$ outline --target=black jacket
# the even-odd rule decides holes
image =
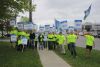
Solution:
[[[29,35],[30,39],[35,39],[35,33],[30,33],[30,37]]]

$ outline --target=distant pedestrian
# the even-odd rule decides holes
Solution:
[[[17,49],[17,51],[19,51],[23,52],[23,48],[22,41],[19,36],[18,40],[18,44],[16,45]]]

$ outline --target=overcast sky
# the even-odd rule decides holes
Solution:
[[[36,6],[36,10],[37,11],[33,12],[33,19],[34,23],[38,24],[39,25],[52,24],[54,23],[54,19],[59,19],[57,20],[66,19],[70,22],[72,22],[76,19],[83,19],[84,15],[84,12],[90,5],[92,2],[92,7],[90,15],[87,17],[86,21],[99,22],[100,16],[100,0],[33,0],[36,5],[38,6]],[[26,13],[22,16],[28,16],[28,13]]]

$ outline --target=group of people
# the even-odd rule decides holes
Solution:
[[[17,28],[12,28],[14,29],[10,32],[11,36],[10,43],[11,41],[11,46],[12,46],[18,50],[16,51],[22,51],[23,52],[25,48],[30,47],[28,48],[33,48],[33,49],[37,48],[37,41],[35,41],[35,33],[29,32],[31,33],[26,32],[22,30],[18,30]]]
[[[76,44],[78,37],[78,33],[74,31],[72,31],[69,33],[67,33],[67,35],[62,34],[62,32],[58,33],[60,34],[52,33],[47,33],[49,34],[43,33],[37,33],[33,32],[29,33],[24,31],[18,31],[15,29],[14,28],[11,32],[11,35],[15,35],[17,39],[14,41],[11,40],[11,43],[16,43],[16,47],[18,51],[22,51],[22,53],[24,49],[28,47],[30,47],[34,49],[36,48],[36,50],[38,45],[39,45],[39,49],[41,50],[45,49],[52,50],[57,50],[63,54],[67,53],[66,52],[65,48],[66,44],[68,47],[68,49],[73,57],[76,57],[77,55],[76,48]],[[94,42],[94,38],[90,32],[86,32],[85,31],[84,36],[86,39],[85,43],[86,41],[86,55],[89,56],[90,56],[91,51],[93,46],[95,45]],[[67,44],[66,43],[64,42],[67,42]],[[15,45],[14,46],[15,48]]]

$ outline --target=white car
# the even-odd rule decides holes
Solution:
[[[79,35],[82,36],[83,36],[83,32],[79,32]]]

